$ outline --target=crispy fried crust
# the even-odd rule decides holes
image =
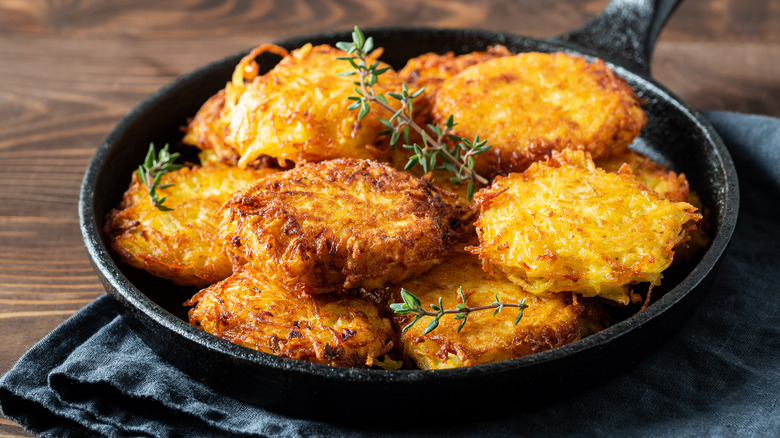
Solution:
[[[508,49],[500,44],[489,48],[482,52],[477,51],[457,56],[450,52],[444,54],[428,53],[409,59],[407,63],[398,73],[399,77],[410,86],[411,91],[425,87],[423,94],[414,102],[415,114],[422,121],[422,126],[429,121],[429,115],[432,104],[432,100],[442,83],[446,80],[456,75],[469,67],[497,58],[511,55]]]
[[[195,146],[205,152],[201,157],[201,163],[206,164],[222,163],[235,166],[242,155],[225,141],[228,134],[232,111],[247,88],[246,81],[250,81],[258,76],[259,65],[254,61],[256,57],[265,52],[274,53],[283,57],[289,56],[289,52],[281,47],[270,44],[265,44],[257,47],[241,60],[234,70],[232,81],[227,83],[225,88],[214,95],[205,102],[184,130],[185,134],[182,140],[184,144]]]
[[[225,138],[228,131],[227,122],[224,118],[226,89],[223,89],[207,100],[202,106],[196,115],[190,122],[182,139],[182,143],[198,147],[201,151],[200,158],[202,165],[224,163],[235,166],[241,155],[225,143]]]
[[[224,249],[223,240],[219,238],[219,220],[216,213],[234,192],[273,171],[220,167],[195,167],[182,169],[162,176],[161,185],[172,184],[169,188],[159,189],[160,197],[166,196],[165,205],[174,210],[163,212],[151,205],[147,187],[133,174],[131,185],[125,193],[119,208],[111,211],[106,219],[105,234],[109,244],[124,262],[181,285],[205,286],[228,277],[232,271],[232,263]]]
[[[462,286],[467,306],[475,307],[494,303],[496,295],[501,302],[517,303],[524,299],[528,305],[519,324],[513,325],[518,313],[518,308],[506,307],[494,317],[492,309],[472,312],[460,332],[457,331],[460,322],[451,315],[445,315],[436,329],[427,335],[423,334],[427,324],[434,318],[426,316],[401,335],[400,341],[405,355],[413,360],[421,369],[438,369],[468,366],[511,359],[550,349],[570,343],[605,326],[607,318],[604,309],[595,300],[579,298],[575,303],[570,293],[534,295],[525,291],[496,270],[492,275],[483,271],[478,257],[462,250],[456,250],[445,263],[434,268],[425,275],[408,279],[393,288],[396,303],[401,301],[400,288],[405,288],[420,298],[423,307],[428,309],[442,297],[444,309],[454,309],[460,302],[458,289]],[[395,315],[394,323],[398,331],[411,321],[414,315]]]
[[[326,45],[313,47],[308,44],[285,56],[273,69],[264,75],[256,76],[256,67],[252,68],[251,82],[246,83],[243,71],[252,66],[252,59],[264,51],[271,50],[284,55],[283,49],[268,45],[256,49],[238,65],[232,82],[222,91],[207,101],[189,125],[183,142],[205,149],[214,149],[221,160],[237,159],[238,166],[246,166],[264,154],[282,161],[289,160],[298,163],[319,161],[342,157],[353,158],[381,158],[386,152],[386,146],[377,142],[378,133],[386,128],[379,121],[379,110],[373,111],[359,122],[357,111],[349,110],[349,96],[354,95],[354,77],[337,75],[351,69],[347,62],[337,59],[347,53]],[[390,70],[380,76],[375,86],[378,93],[401,90],[401,82],[394,71]],[[370,56],[370,62],[374,62],[382,51],[377,51]]]
[[[367,160],[339,159],[317,163],[313,163],[269,177],[237,194],[226,205],[227,214],[222,229],[232,251],[236,256],[245,258],[272,278],[301,293],[326,293],[342,288],[378,288],[389,282],[398,282],[410,275],[423,272],[440,263],[448,245],[456,236],[458,211],[432,192],[427,183],[383,164]]]
[[[632,89],[600,60],[590,63],[579,57],[562,53],[524,53],[519,55],[500,57],[472,66],[441,84],[435,97],[433,112],[435,122],[442,125],[452,113],[458,125],[454,128],[457,135],[470,139],[478,135],[494,146],[492,150],[477,157],[477,170],[486,175],[506,174],[513,171],[522,171],[533,162],[549,156],[552,151],[567,148],[586,149],[596,159],[622,150],[636,138],[647,120]]]
[[[346,367],[363,367],[372,365],[373,359],[392,349],[392,327],[389,319],[380,317],[377,306],[369,300],[350,296],[343,292],[331,294],[300,297],[280,284],[269,279],[259,272],[244,266],[227,279],[201,291],[184,305],[194,306],[189,313],[191,324],[209,333],[240,345],[279,356],[322,364]]]
[[[685,238],[682,226],[690,220],[700,220],[700,216],[690,204],[666,200],[626,173],[612,174],[596,168],[586,153],[579,151],[565,151],[544,162],[535,163],[523,173],[497,178],[490,188],[481,191],[474,197],[481,214],[475,224],[481,244],[472,250],[479,254],[487,269],[495,264],[512,280],[534,293],[568,291],[574,291],[586,296],[597,295],[626,304],[629,298],[627,285],[640,282],[660,283],[662,271],[670,265],[674,255],[672,248]]]
[[[594,161],[596,166],[612,173],[627,172],[633,174],[638,181],[667,199],[674,202],[686,202],[694,206],[701,212],[705,220],[689,220],[683,227],[683,233],[686,237],[679,242],[674,248],[675,257],[672,263],[688,260],[702,248],[709,244],[709,234],[707,228],[706,211],[695,193],[690,191],[688,180],[683,172],[679,174],[651,160],[642,154],[627,148],[622,152]]]
[[[653,161],[648,157],[631,149],[625,150],[600,159],[593,160],[596,166],[608,172],[633,174],[636,180],[665,198],[675,202],[688,202],[690,190],[688,181],[684,174],[678,174]]]

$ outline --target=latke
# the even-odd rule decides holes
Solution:
[[[235,195],[226,205],[226,214],[222,230],[231,250],[237,257],[245,259],[272,278],[301,293],[326,293],[342,288],[380,288],[387,282],[398,282],[410,275],[421,273],[441,262],[447,247],[457,236],[459,225],[459,210],[443,202],[440,196],[432,192],[429,184],[383,164],[368,160],[339,159],[309,164],[273,175]]]
[[[425,87],[423,94],[414,101],[415,114],[422,127],[429,121],[429,115],[433,99],[442,83],[446,80],[456,75],[471,66],[482,63],[495,58],[513,55],[504,45],[490,46],[486,51],[476,51],[456,56],[452,51],[444,54],[428,53],[409,59],[403,68],[398,71],[398,76],[409,85],[410,90],[415,90]]]
[[[587,296],[600,296],[626,304],[629,299],[628,285],[641,282],[660,283],[662,272],[672,263],[674,245],[685,239],[684,223],[702,218],[689,203],[670,201],[636,181],[632,175],[624,173],[614,174],[597,169],[587,154],[581,151],[564,151],[543,162],[536,162],[524,172],[496,178],[492,186],[477,193],[475,200],[481,213],[475,224],[481,244],[472,250],[479,255],[487,269],[497,267],[513,281],[533,293],[571,291]]]
[[[496,58],[470,67],[442,83],[437,91],[433,108],[434,122],[442,126],[451,114],[457,124],[453,133],[470,140],[478,136],[493,145],[493,149],[477,157],[476,170],[482,174],[489,176],[524,170],[533,162],[549,156],[552,151],[573,148],[587,150],[596,159],[622,150],[636,138],[647,120],[632,89],[601,60],[589,62],[580,57],[563,53],[523,53],[516,55]]]
[[[518,304],[523,299],[528,306],[518,324],[514,324],[519,311],[516,307],[504,307],[502,311],[494,316],[492,309],[470,312],[462,329],[458,332],[459,321],[450,314],[442,316],[438,327],[427,335],[423,334],[426,327],[433,317],[425,316],[399,337],[405,356],[411,358],[421,369],[441,369],[468,366],[511,359],[524,356],[568,344],[605,327],[607,318],[602,306],[592,299],[574,298],[571,293],[549,294],[530,294],[509,280],[497,270],[491,275],[482,270],[479,258],[463,250],[455,250],[447,261],[423,275],[408,279],[393,288],[396,303],[400,301],[400,287],[404,288],[420,298],[423,308],[428,309],[442,297],[444,309],[453,309],[461,302],[458,291],[461,286],[468,306],[474,307],[492,304],[498,298],[501,302]],[[414,319],[411,315],[395,315],[394,323],[398,331]]]
[[[351,69],[349,63],[336,59],[348,54],[327,45],[313,46],[308,44],[287,54],[283,49],[270,45],[261,46],[245,57],[237,67],[231,83],[205,103],[188,127],[184,142],[205,149],[213,149],[221,161],[237,160],[237,164],[242,167],[265,155],[278,159],[283,166],[287,159],[298,164],[338,158],[380,158],[385,154],[386,142],[377,139],[379,132],[386,128],[378,121],[380,110],[374,111],[358,122],[358,111],[348,110],[350,103],[348,97],[355,94],[355,77],[338,75]],[[255,76],[257,67],[252,60],[266,50],[283,55],[282,60],[266,74]],[[380,76],[375,86],[378,93],[401,90],[401,83],[394,71],[390,70]],[[378,50],[369,55],[369,62],[374,63],[382,51]],[[245,70],[251,71],[246,78]]]
[[[321,364],[346,367],[363,367],[372,365],[374,358],[392,349],[393,330],[389,319],[380,317],[376,304],[367,299],[350,296],[343,292],[325,295],[300,296],[248,266],[244,266],[227,279],[201,291],[184,304],[193,307],[189,312],[190,323],[206,332],[240,345],[279,356]]]
[[[171,184],[168,188],[157,189],[161,197],[166,197],[165,206],[174,209],[170,211],[161,211],[152,205],[147,187],[133,173],[131,185],[125,193],[119,207],[108,214],[104,229],[108,243],[124,262],[181,285],[205,286],[226,278],[232,271],[232,264],[219,233],[219,220],[217,213],[223,204],[237,191],[263,176],[275,172],[271,170],[242,169],[235,167],[186,167],[174,172],[162,175],[160,185]]]

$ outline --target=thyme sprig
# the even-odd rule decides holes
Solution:
[[[357,76],[355,91],[356,95],[348,97],[353,103],[349,106],[349,110],[359,110],[358,117],[359,121],[369,114],[372,102],[393,115],[389,119],[379,118],[380,122],[387,128],[379,135],[390,135],[390,144],[394,147],[402,136],[404,140],[403,148],[414,152],[405,166],[406,171],[420,164],[425,173],[434,170],[446,170],[453,174],[450,180],[455,183],[468,182],[468,200],[472,199],[476,182],[486,185],[490,182],[474,170],[475,156],[488,151],[492,147],[478,136],[472,141],[454,134],[455,123],[451,114],[443,126],[429,124],[424,128],[413,121],[413,100],[422,94],[425,87],[410,93],[406,84],[402,85],[401,93],[386,93],[392,98],[400,102],[401,106],[397,109],[393,108],[384,94],[378,93],[375,87],[379,76],[389,70],[391,67],[380,67],[380,61],[375,61],[369,65],[368,55],[374,48],[373,38],[364,36],[357,25],[352,33],[352,42],[337,42],[336,47],[346,52],[349,56],[336,58],[349,62],[354,70],[340,73],[341,76]],[[422,147],[416,143],[410,144],[410,129],[416,131],[422,138]],[[453,142],[451,147],[445,140]]]
[[[459,292],[461,302],[456,305],[455,309],[444,309],[442,297],[438,298],[438,305],[430,304],[432,311],[425,310],[419,298],[402,287],[401,291],[402,303],[394,303],[390,304],[391,309],[398,314],[403,314],[416,313],[414,319],[402,329],[402,333],[406,331],[425,316],[430,316],[434,317],[427,326],[423,334],[428,334],[437,328],[442,317],[446,314],[455,314],[454,319],[461,320],[457,330],[459,333],[464,326],[470,313],[472,312],[491,309],[495,309],[493,316],[495,316],[502,311],[504,307],[515,307],[519,308],[519,312],[514,322],[515,326],[519,323],[523,316],[523,312],[528,306],[524,299],[516,303],[509,303],[501,302],[496,293],[494,302],[488,305],[470,307],[466,305],[466,299],[461,285]]]
[[[160,211],[171,211],[172,209],[164,205],[166,197],[160,198],[157,190],[167,188],[172,186],[172,184],[160,184],[163,175],[177,170],[184,166],[173,162],[181,155],[178,153],[170,153],[168,149],[170,145],[166,144],[157,154],[153,143],[151,143],[143,164],[139,166],[136,173],[148,190],[151,203]]]

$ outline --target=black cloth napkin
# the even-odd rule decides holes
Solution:
[[[549,402],[500,419],[431,419],[429,426],[404,427],[400,418],[396,427],[349,426],[280,415],[215,392],[160,359],[128,327],[105,295],[80,311],[27,352],[0,381],[0,406],[4,414],[37,435],[55,437],[80,436],[177,436],[200,437],[239,436],[514,436],[521,435],[542,436],[780,436],[780,292],[777,280],[780,269],[780,206],[780,120],[768,117],[718,112],[705,113],[727,143],[740,175],[741,199],[740,217],[732,242],[706,300],[680,332],[634,368],[598,385],[561,400]]]

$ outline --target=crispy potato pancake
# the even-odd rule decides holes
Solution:
[[[458,329],[460,322],[451,315],[443,315],[437,328],[425,336],[424,330],[433,317],[425,316],[400,336],[400,341],[405,355],[413,360],[421,369],[438,369],[459,367],[506,360],[531,354],[568,344],[605,327],[607,316],[601,305],[594,299],[573,298],[571,293],[547,294],[530,294],[509,280],[497,270],[490,274],[483,271],[479,258],[463,250],[454,250],[447,261],[423,275],[408,279],[393,287],[395,302],[401,302],[400,287],[404,288],[419,297],[423,307],[427,309],[441,298],[445,309],[453,309],[461,302],[457,291],[462,286],[467,306],[474,307],[492,304],[496,298],[505,303],[519,303],[523,298],[528,306],[518,324],[514,325],[519,309],[508,306],[493,317],[494,309],[471,312],[460,333]],[[399,331],[414,318],[410,315],[394,315],[394,323]]]
[[[387,282],[398,282],[410,275],[421,273],[442,261],[447,247],[458,235],[459,211],[432,192],[429,184],[390,167],[370,160],[339,159],[309,164],[271,176],[235,195],[225,206],[227,213],[221,229],[233,253],[248,260],[267,275],[299,293],[325,293],[344,288],[380,288]]]
[[[350,296],[344,292],[322,295],[300,296],[255,270],[245,266],[227,279],[201,291],[184,305],[194,306],[188,314],[192,325],[221,338],[263,352],[294,359],[335,366],[350,367],[360,367],[371,366],[374,358],[392,349],[393,330],[389,319],[380,317],[376,304],[367,299]]]
[[[347,53],[326,45],[314,46],[308,44],[287,54],[283,49],[269,45],[261,46],[245,57],[236,68],[232,82],[222,91],[207,101],[189,125],[183,142],[203,148],[214,150],[221,161],[235,160],[242,167],[265,155],[277,158],[283,165],[286,159],[297,163],[314,162],[343,157],[350,158],[381,158],[386,152],[386,144],[377,139],[378,133],[386,128],[378,121],[380,111],[373,111],[359,122],[357,111],[350,110],[348,97],[354,95],[354,77],[337,75],[352,68],[347,62],[337,59]],[[266,50],[283,55],[283,59],[268,73],[256,77],[257,67],[253,59]],[[378,93],[401,90],[401,83],[396,73],[390,70],[380,76],[375,87]],[[370,55],[370,62],[377,61],[381,49]],[[247,83],[247,70],[252,81]]]
[[[702,218],[689,203],[669,201],[637,181],[630,173],[612,174],[597,168],[585,152],[568,150],[561,153],[554,152],[552,159],[535,163],[524,172],[496,178],[492,186],[479,192],[474,199],[481,213],[475,224],[481,244],[472,250],[479,255],[487,269],[497,266],[512,280],[532,293],[572,291],[588,296],[599,296],[625,304],[629,301],[629,284],[649,282],[653,285],[659,284],[664,270],[672,263],[673,247],[686,238],[683,227],[686,222]]]
[[[171,184],[171,187],[159,189],[160,197],[166,196],[165,205],[173,211],[160,211],[150,203],[148,190],[135,173],[119,207],[111,211],[107,217],[105,228],[105,234],[110,245],[124,262],[181,285],[205,286],[226,278],[232,271],[232,264],[219,233],[218,209],[237,191],[274,170],[241,169],[236,167],[187,167],[162,176],[161,185]]]
[[[477,157],[477,171],[489,176],[524,170],[533,162],[549,156],[552,151],[567,148],[586,149],[596,159],[622,150],[636,138],[647,120],[632,89],[600,60],[590,63],[579,57],[563,53],[523,53],[518,55],[501,57],[474,65],[442,83],[437,91],[432,112],[436,123],[443,124],[451,114],[457,124],[453,133],[465,138],[472,139],[478,136],[493,145],[493,149]]]
[[[433,98],[438,90],[441,83],[472,66],[495,58],[513,55],[507,48],[501,45],[496,45],[483,52],[477,51],[457,56],[450,52],[444,54],[428,53],[409,59],[407,63],[398,73],[400,78],[409,85],[410,90],[416,90],[425,87],[423,94],[414,102],[416,114],[423,124],[427,123]]]

